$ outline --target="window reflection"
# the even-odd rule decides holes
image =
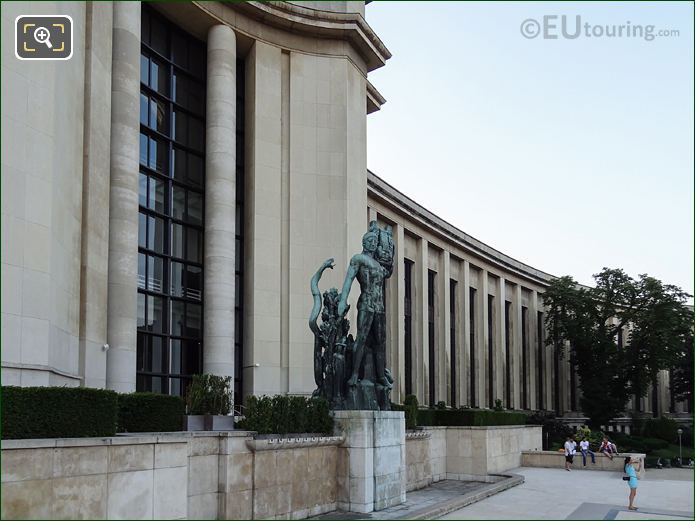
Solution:
[[[180,31],[144,4],[142,11],[142,47],[140,65],[141,86],[140,107],[140,168],[138,194],[139,212],[138,246],[138,291],[137,390],[183,394],[192,374],[200,373],[202,360],[203,272],[202,263],[204,212],[203,183],[204,178],[205,100],[204,70],[205,66],[205,45]]]

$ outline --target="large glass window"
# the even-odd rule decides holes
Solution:
[[[405,317],[404,321],[405,331],[404,337],[405,363],[405,394],[409,395],[413,394],[413,387],[412,364],[413,360],[412,343],[412,273],[413,261],[404,258],[404,277],[405,281],[404,298],[404,307]]]
[[[427,291],[428,299],[428,325],[429,369],[429,402],[430,406],[435,406],[436,382],[436,359],[435,320],[435,296],[436,272],[428,269],[428,287]]]
[[[511,306],[511,301],[505,301],[504,316],[505,338],[505,398],[507,408],[513,408],[511,386],[511,318],[510,314]]]
[[[523,306],[522,307],[522,322],[521,326],[522,330],[522,409],[529,409],[529,401],[528,397],[529,395],[528,366],[529,362],[528,343],[528,308]]]
[[[537,311],[537,348],[538,352],[537,361],[537,379],[538,383],[537,387],[538,399],[538,410],[545,410],[545,389],[544,385],[545,363],[545,336],[544,315],[542,311]]]
[[[456,394],[457,380],[456,365],[457,361],[456,352],[456,310],[457,288],[457,281],[451,278],[449,282],[450,286],[450,377],[451,379],[450,384],[451,388],[450,397],[450,404],[452,407],[456,407]]]
[[[141,57],[139,219],[137,381],[137,390],[183,395],[192,375],[201,372],[203,347],[203,252],[205,107],[205,47],[203,43],[181,31],[149,8],[143,6]]]
[[[237,73],[236,100],[236,181],[235,256],[235,286],[236,290],[234,327],[235,331],[235,364],[234,389],[235,403],[242,403],[243,389],[242,379],[243,375],[243,303],[244,241],[243,231],[244,201],[245,186],[244,177],[245,165],[244,152],[244,105],[245,83],[245,66],[243,60],[238,59],[236,66]]]
[[[488,294],[488,303],[487,301],[488,309],[487,321],[488,335],[488,367],[487,376],[488,392],[488,407],[493,408],[495,403],[494,388],[494,309],[494,296]]]
[[[476,378],[476,323],[475,319],[476,311],[476,297],[477,289],[470,287],[469,290],[469,338],[470,358],[469,371],[470,393],[470,401],[469,403],[471,407],[476,407],[477,403],[476,389],[477,385]]]

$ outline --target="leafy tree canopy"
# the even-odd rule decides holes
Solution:
[[[665,284],[654,278],[643,274],[634,280],[622,270],[605,268],[594,276],[595,287],[581,287],[569,276],[554,279],[542,297],[547,310],[546,325],[550,333],[546,343],[564,351],[565,346],[569,347],[570,363],[574,365],[580,378],[582,391],[581,408],[590,419],[590,425],[595,428],[608,423],[615,416],[623,412],[631,395],[644,396],[659,371],[676,366],[692,348],[693,314],[685,304],[689,295],[676,286]]]

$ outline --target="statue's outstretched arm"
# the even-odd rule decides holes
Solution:
[[[325,261],[324,262],[311,279],[310,284],[311,291],[314,301],[313,307],[309,319],[309,327],[315,335],[319,333],[319,329],[316,321],[321,310],[321,296],[318,284],[323,272],[328,268],[332,269],[334,266],[334,259],[330,258]]]

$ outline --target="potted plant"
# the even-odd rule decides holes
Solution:
[[[192,382],[187,389],[186,404],[186,410],[187,414],[184,418],[184,429],[188,431],[204,430],[211,431],[234,430],[234,418],[230,414],[232,407],[232,378],[207,374],[193,375]]]

